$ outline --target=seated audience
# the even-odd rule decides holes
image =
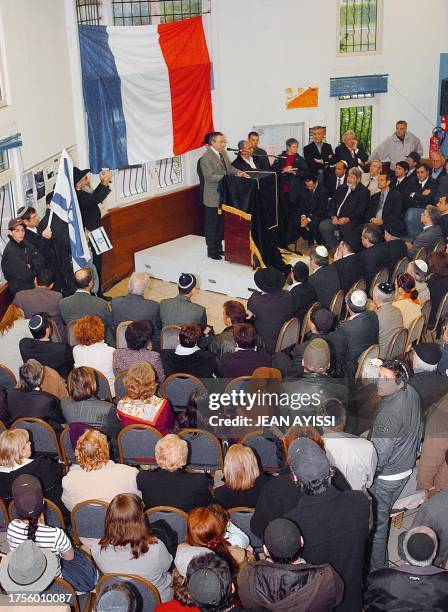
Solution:
[[[105,343],[105,328],[104,321],[98,316],[85,316],[75,322],[74,329],[74,334],[77,344],[73,349],[74,365],[77,367],[84,366],[94,368],[103,374],[106,378],[109,384],[111,395],[115,396],[114,382],[115,380],[113,369],[113,357],[115,349]]]
[[[405,215],[405,221],[407,228],[407,232],[412,242],[422,230],[422,210],[429,205],[437,204],[438,184],[429,176],[430,168],[425,164],[420,163],[416,168],[415,172],[417,181],[409,186],[407,201],[407,209]]]
[[[439,222],[440,214],[436,206],[431,205],[425,207],[421,214],[421,223],[423,227],[422,231],[414,238],[412,247],[408,248],[409,257],[414,258],[419,250],[423,247],[426,248],[427,252],[431,252],[438,241],[443,238],[442,231]]]
[[[392,303],[395,296],[395,289],[393,283],[380,283],[373,288],[373,301],[379,324],[379,331],[378,340],[380,347],[380,358],[383,359],[386,357],[391,342],[396,333],[403,327],[403,318],[400,310]]]
[[[140,322],[146,321],[151,323],[153,332],[152,337],[152,344],[155,351],[160,351],[160,332],[161,328],[160,309],[159,303],[154,300],[145,298],[145,291],[149,288],[150,278],[148,274],[141,272],[134,272],[129,279],[128,284],[128,295],[113,298],[111,303],[113,324],[116,328],[121,322],[127,321]]]
[[[25,224],[22,219],[16,218],[10,220],[8,224],[8,235],[9,241],[3,251],[1,262],[1,266],[5,279],[8,283],[9,290],[13,296],[20,291],[28,289],[33,289],[35,274],[41,269],[45,268],[45,260],[33,245],[25,239]]]
[[[349,316],[349,318],[338,325],[337,333],[342,335],[347,339],[348,351],[348,358],[349,366],[355,371],[359,358],[363,351],[373,344],[378,344],[379,334],[379,323],[378,318],[375,312],[367,309],[367,296],[365,292],[361,290],[356,290],[347,295],[345,300]]]
[[[406,564],[393,567],[380,569],[369,574],[366,588],[364,608],[366,612],[398,612],[404,610],[411,612],[419,612],[423,610],[441,611],[447,608],[448,602],[448,572],[433,565],[438,546],[438,539],[436,533],[427,526],[412,528],[405,536],[403,542],[403,558]]]
[[[403,221],[403,214],[402,210],[403,202],[403,196],[397,190],[391,189],[391,183],[389,175],[385,173],[381,173],[378,178],[378,192],[370,198],[370,200],[366,216],[366,222],[374,224],[383,227],[391,223],[400,228],[400,232],[404,233],[405,229],[405,225]]]
[[[153,327],[151,322],[143,320],[130,323],[127,327],[125,333],[127,348],[117,348],[113,355],[113,370],[115,375],[127,370],[136,363],[146,362],[153,367],[156,373],[158,383],[161,384],[165,380],[165,375],[159,352],[152,350],[151,342],[153,335]]]
[[[447,388],[446,383],[437,371],[438,364],[442,356],[442,352],[440,347],[437,343],[431,342],[421,342],[414,345],[411,354],[411,359],[413,374],[409,382],[416,390],[421,397],[423,415],[425,416],[430,406],[439,401],[447,392]]]
[[[329,171],[326,178],[324,182],[326,188],[329,194],[329,197],[333,198],[337,189],[342,186],[347,185],[347,163],[344,161],[337,161],[334,165],[332,170]]]
[[[217,362],[216,355],[207,350],[203,350],[198,346],[201,340],[202,334],[201,327],[196,323],[190,323],[182,326],[179,332],[179,343],[175,349],[163,349],[161,352],[161,358],[166,376],[179,372],[191,374],[199,378],[210,378],[217,372]]]
[[[380,191],[379,180],[382,170],[382,164],[380,160],[373,160],[370,165],[369,172],[364,172],[362,175],[361,182],[364,186],[368,188],[371,197]]]
[[[447,369],[448,371],[448,319],[445,318],[442,324],[442,331],[441,336],[442,342],[441,347],[442,351],[442,355],[437,367],[437,371],[446,383],[448,375]]]
[[[62,501],[68,510],[72,510],[77,503],[91,499],[99,499],[109,503],[118,493],[134,493],[140,495],[136,483],[136,479],[138,472],[136,468],[128,465],[115,463],[110,460],[109,448],[106,436],[102,433],[93,429],[88,429],[78,439],[75,450],[77,464],[72,466],[62,481],[63,492]]]
[[[319,230],[319,224],[328,217],[328,208],[329,194],[325,187],[319,183],[317,174],[309,173],[303,177],[303,188],[298,211],[300,216],[297,220],[298,230],[297,235],[302,237],[309,245],[313,245],[314,243],[321,244],[323,240]]]
[[[302,323],[311,305],[319,300],[315,289],[309,281],[309,269],[306,263],[302,261],[298,261],[294,266],[291,273],[293,282],[289,289],[294,301],[295,315],[299,320]]]
[[[8,409],[11,421],[24,417],[30,417],[39,418],[45,421],[55,429],[55,431],[60,431],[62,425],[65,421],[61,411],[59,400],[49,393],[42,391],[41,386],[44,374],[44,368],[37,360],[30,359],[21,366],[19,370],[19,387],[8,390]]]
[[[368,159],[368,156],[365,152],[362,144],[358,143],[356,135],[354,131],[349,129],[342,134],[342,143],[335,148],[336,159],[346,161],[348,168],[363,168]]]
[[[254,370],[260,367],[269,367],[271,359],[268,353],[264,351],[257,351],[256,346],[256,339],[257,335],[254,326],[246,323],[235,325],[232,332],[236,343],[236,350],[232,353],[227,352],[222,356],[218,365],[218,371],[220,376],[226,378],[232,378],[240,376],[251,376]]]
[[[111,612],[111,608],[116,612],[136,612],[138,603],[137,594],[130,583],[122,581],[104,585],[101,589],[100,593],[96,596],[94,612]],[[165,604],[161,604],[155,609],[157,610]]]
[[[324,441],[315,428],[311,426],[300,426],[296,425],[289,428],[282,440],[283,454],[285,458],[285,464],[277,477],[270,478],[261,491],[257,501],[254,514],[251,520],[251,529],[258,537],[262,538],[265,529],[270,521],[283,516],[298,505],[302,496],[301,490],[292,476],[288,452],[291,445],[297,440],[303,438],[308,438],[312,440],[325,452]],[[333,486],[340,491],[346,491],[351,490],[350,485],[338,469],[334,468]]]
[[[165,299],[160,302],[160,314],[162,326],[175,324],[180,325],[191,323],[197,323],[203,331],[207,326],[207,315],[204,307],[193,302],[191,300],[196,290],[197,280],[193,274],[185,273],[179,277],[178,286],[178,293],[177,297]]]
[[[188,610],[212,611],[225,610],[237,612],[240,608],[239,606],[234,607],[233,604],[235,597],[233,593],[232,576],[232,571],[228,564],[220,555],[210,552],[206,554],[195,556],[189,564],[186,573],[186,587],[188,591],[190,604]],[[197,607],[191,608],[192,604]]]
[[[335,398],[326,400],[322,405],[323,413],[332,418],[332,426],[323,426],[325,450],[330,463],[338,468],[345,477],[353,489],[365,491],[372,485],[377,463],[377,455],[373,444],[365,438],[353,435],[345,431],[346,421],[346,413],[343,403]]]
[[[408,329],[409,329],[414,320],[421,315],[421,304],[418,292],[415,286],[415,280],[409,273],[402,273],[397,278],[395,282],[396,292],[396,299],[392,304],[401,311],[403,319],[403,326]]]
[[[448,238],[448,203],[447,201],[448,189],[443,195],[439,193],[439,200],[437,204],[438,209],[440,214],[439,220],[439,224],[442,230],[443,237],[446,239]],[[448,188],[448,174],[444,177]]]
[[[379,144],[370,155],[369,160],[379,159],[383,161],[390,161],[392,169],[400,162],[406,152],[415,157],[418,161],[423,153],[423,148],[420,139],[407,129],[407,122],[403,120],[396,121],[396,128],[394,133]]]
[[[430,300],[430,294],[428,286],[426,280],[426,275],[428,272],[428,264],[423,260],[419,260],[421,259],[409,262],[406,271],[409,274],[414,278],[415,282],[415,286],[418,292],[419,298],[422,305],[427,301]]]
[[[169,434],[157,442],[155,450],[156,461],[159,467],[155,470],[145,470],[138,473],[137,480],[137,485],[141,493],[146,508],[162,505],[175,507],[188,512],[197,506],[206,506],[212,502],[212,497],[209,490],[209,481],[206,474],[198,473],[191,473],[184,470],[188,455],[188,446],[186,441],[173,434]]]
[[[247,305],[247,309],[250,315],[254,316],[254,325],[257,332],[265,341],[267,350],[270,355],[274,352],[277,339],[282,326],[287,321],[295,315],[295,307],[293,297],[290,292],[284,290],[285,278],[282,272],[272,267],[266,268],[259,268],[254,275],[254,280],[260,292],[254,292],[249,299]]]
[[[445,158],[440,151],[434,151],[430,153],[432,171],[431,174],[431,178],[437,181],[438,184],[440,184],[440,180],[447,175],[445,167],[446,162]]]
[[[352,236],[344,240],[342,240],[335,251],[334,260],[331,266],[337,270],[340,282],[340,287],[346,292],[350,290],[354,284],[362,278],[363,272],[360,254],[360,242],[358,236]]]
[[[396,162],[395,168],[391,177],[391,188],[399,193],[403,198],[407,197],[408,193],[408,188],[410,181],[407,176],[409,169],[409,165],[406,160]]]
[[[378,394],[380,398],[371,430],[368,436],[377,451],[378,460],[375,478],[370,490],[374,503],[374,528],[371,533],[370,564],[371,571],[388,566],[388,536],[391,510],[404,488],[415,466],[422,434],[421,403],[418,394],[407,382],[408,374],[406,367],[399,360],[388,360],[383,363],[378,380]]]
[[[366,540],[369,530],[369,501],[361,491],[338,491],[332,484],[334,472],[324,451],[313,440],[300,438],[291,444],[288,451],[293,477],[302,494],[296,507],[285,514],[285,518],[289,518],[299,526],[304,538],[303,556],[308,563],[315,564],[329,563],[345,582],[344,597],[339,609],[349,611],[360,610],[362,606],[362,571]],[[324,529],[326,525],[331,525],[331,529]]]
[[[37,272],[34,282],[35,288],[20,291],[15,295],[14,302],[18,307],[22,309],[27,319],[31,318],[35,314],[39,312],[46,312],[53,320],[57,326],[62,339],[65,339],[65,331],[59,307],[59,304],[63,296],[59,291],[54,290],[54,274],[49,268],[43,268]]]
[[[385,254],[385,257],[389,271],[389,278],[392,278],[397,263],[408,256],[407,247],[405,241],[400,238],[401,235],[400,228],[394,224],[390,223],[385,225],[384,237],[385,241],[383,246]]]
[[[37,564],[43,572],[48,564],[52,569],[53,576],[61,577],[68,581],[76,591],[87,592],[93,589],[97,581],[97,571],[92,562],[79,551],[74,548],[66,534],[61,528],[46,525],[44,516],[44,496],[40,482],[35,476],[24,474],[15,479],[12,487],[16,516],[8,525],[7,536],[8,545],[11,551],[18,549],[24,542],[29,541],[34,542],[46,557]],[[23,577],[21,586],[28,585],[28,580],[33,571],[29,569],[29,574]],[[32,559],[23,557],[22,576],[27,565]],[[7,585],[1,576],[2,587],[7,589]],[[39,557],[35,553],[33,558],[37,561]],[[32,554],[33,546],[27,549]]]
[[[448,486],[448,466],[446,461],[448,450],[448,432],[447,428],[448,416],[448,397],[446,394],[438,403],[430,408],[426,417],[425,428],[425,433],[421,449],[420,459],[417,465],[417,490],[425,490],[429,498]]]
[[[25,429],[4,430],[0,435],[0,496],[7,508],[13,497],[12,488],[14,480],[24,474],[38,477],[45,497],[61,507],[63,464],[58,463],[56,459],[41,455],[32,458],[32,449],[29,432]]]
[[[230,519],[230,514],[224,506],[218,503],[214,503],[209,505],[207,508],[213,513],[218,516],[218,518],[226,523],[225,539],[233,546],[237,546],[241,548],[249,548],[250,544],[250,540],[247,534],[234,524]]]
[[[150,581],[157,589],[163,603],[172,599],[171,578],[169,572],[172,558],[164,543],[152,533],[142,509],[141,500],[136,494],[117,494],[111,501],[106,512],[104,527],[104,533],[99,542],[92,545],[91,553],[97,567],[103,573],[121,573],[136,575]]]
[[[69,372],[73,367],[73,356],[71,347],[64,342],[54,342],[51,340],[52,330],[52,324],[46,312],[38,312],[31,317],[29,321],[29,328],[33,338],[22,338],[19,343],[19,347],[22,358],[24,362],[30,359],[35,359],[40,362],[43,366],[47,366],[59,373],[61,377],[66,378]]]
[[[23,362],[19,347],[19,343],[22,338],[32,338],[27,319],[25,319],[23,311],[14,304],[10,304],[7,309],[0,322],[0,363],[12,371],[17,379],[19,375],[19,369]],[[1,379],[1,383],[5,385],[5,380]]]
[[[245,608],[260,606],[264,609],[279,610],[306,610],[323,612],[332,610],[343,600],[344,584],[342,579],[329,564],[315,565],[309,564],[301,556],[305,543],[300,528],[293,521],[283,518],[279,518],[270,522],[264,532],[263,541],[264,560],[246,564],[241,570],[238,577],[238,594]],[[283,587],[287,582],[288,588]]]
[[[68,424],[81,422],[86,424],[93,428],[101,430],[104,433],[112,437],[116,437],[121,427],[119,422],[115,415],[115,406],[107,401],[100,400],[96,397],[97,389],[97,383],[95,375],[92,369],[81,366],[72,370],[69,375],[67,381],[68,396],[64,397],[61,401],[61,407],[65,420]]]
[[[407,176],[408,181],[409,179],[409,188],[408,190],[412,191],[415,189],[419,182],[416,171],[417,166],[420,164],[421,156],[415,149],[405,157],[405,161],[408,165]]]
[[[207,389],[201,386],[197,386],[191,393],[189,397],[184,411],[180,412],[176,412],[176,421],[173,428],[173,433],[179,433],[182,429],[195,428],[203,429],[208,424],[208,419],[209,393]]]
[[[318,246],[311,249],[310,254],[310,267],[313,272],[309,278],[309,282],[314,288],[317,294],[319,303],[325,308],[329,308],[332,300],[334,296],[340,288],[339,275],[335,268],[329,265],[329,255],[326,246]]]
[[[236,343],[234,339],[233,332],[234,326],[246,322],[246,310],[242,303],[235,300],[227,300],[223,305],[223,320],[225,327],[221,333],[216,335],[212,334],[208,336],[208,350],[216,355],[219,360],[227,352],[231,353],[235,351],[236,347]],[[257,334],[256,339],[256,345],[258,350],[264,350],[265,346],[264,340]]]
[[[377,273],[382,269],[387,267],[387,262],[382,233],[380,227],[373,223],[369,223],[364,226],[361,238],[363,249],[360,254],[363,272],[362,278],[366,280],[366,290],[369,294],[372,281]]]
[[[431,303],[431,311],[429,319],[429,328],[433,327],[435,323],[438,310],[440,305],[448,291],[448,255],[444,252],[436,252],[431,255],[430,267],[431,271],[431,275],[428,280],[428,285],[430,293]]]
[[[215,489],[214,494],[215,499],[226,508],[240,507],[242,506],[251,507],[255,507],[261,490],[268,480],[269,477],[260,472],[256,456],[250,447],[239,444],[233,444],[228,450],[225,456],[224,463],[224,485]]]
[[[116,411],[123,427],[133,424],[142,424],[149,425],[156,428],[163,435],[170,433],[174,423],[174,415],[169,401],[156,395],[157,385],[154,368],[146,362],[133,364],[124,379],[124,384],[126,395],[119,400]]]

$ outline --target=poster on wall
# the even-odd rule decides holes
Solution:
[[[318,107],[318,87],[299,87],[297,88],[289,88],[285,89],[285,105],[287,109],[302,108],[313,108]]]
[[[38,200],[42,199],[45,195],[45,187],[44,174],[43,170],[38,170],[38,171],[34,173],[34,178],[36,186],[37,197],[37,201]]]
[[[25,206],[35,207],[36,201],[36,190],[32,171],[31,171],[24,174],[22,178]]]

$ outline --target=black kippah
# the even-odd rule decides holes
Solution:
[[[383,282],[378,285],[378,289],[383,293],[389,295],[393,293],[394,293],[395,289],[394,285],[391,283],[387,282]]]

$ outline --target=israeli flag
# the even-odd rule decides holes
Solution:
[[[52,212],[50,213],[49,226],[51,225],[51,215],[54,214],[68,224],[73,267],[75,272],[81,268],[85,268],[91,259],[87,240],[83,226],[81,214],[73,180],[73,162],[66,150],[63,150],[60,160],[58,173],[50,208]]]

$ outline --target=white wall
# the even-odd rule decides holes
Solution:
[[[433,0],[423,3],[418,0],[383,0],[383,41],[381,54],[346,57],[337,57],[337,0],[216,0],[212,0],[212,24],[214,69],[216,92],[214,114],[216,128],[225,132],[231,147],[254,125],[306,122],[306,128],[321,122],[327,126],[327,141],[337,145],[336,100],[329,97],[329,77],[389,73],[389,93],[377,95],[380,102],[380,121],[377,137],[380,141],[393,132],[396,119],[402,118],[408,121],[409,129],[420,137],[426,153],[431,132],[431,125],[391,87],[394,86],[432,121],[437,113],[437,97],[439,62],[439,54],[447,50],[448,3],[444,0]],[[319,86],[319,108],[285,110],[284,91],[287,87]]]
[[[5,57],[5,74],[7,82],[7,107],[0,108],[0,131],[14,122],[21,133],[23,141],[22,154],[24,169],[31,168],[56,153],[76,143],[74,123],[64,4],[63,0],[0,0],[0,16],[3,27],[2,44]]]

